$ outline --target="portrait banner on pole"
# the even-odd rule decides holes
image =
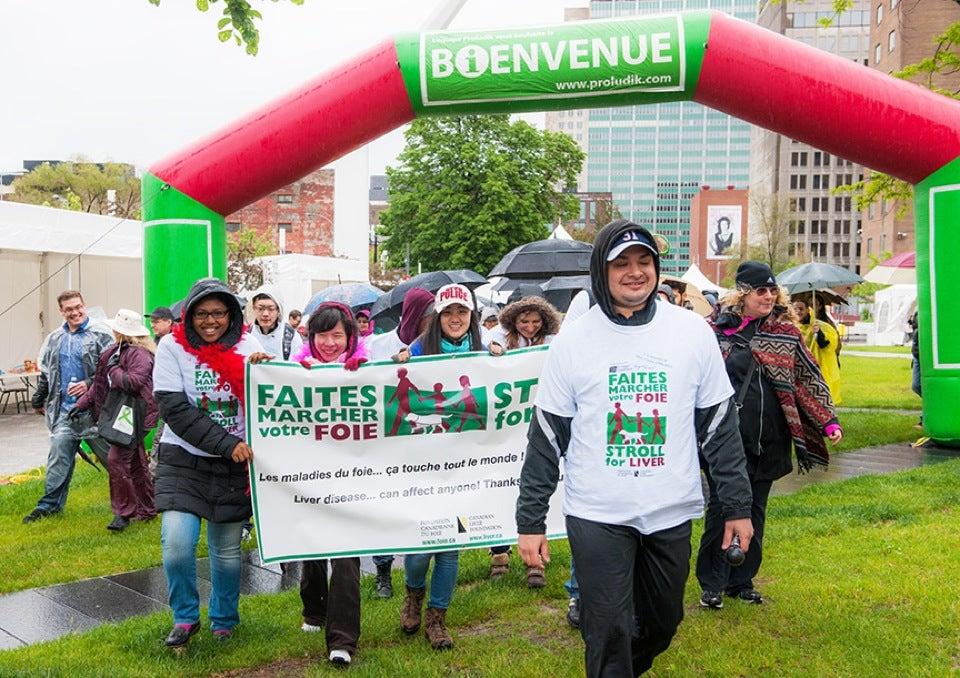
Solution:
[[[529,424],[547,347],[536,347],[494,357],[479,353],[415,358],[404,364],[378,362],[349,373],[341,364],[319,365],[307,370],[295,363],[248,365],[246,379],[247,440],[256,455],[250,465],[251,493],[261,557],[265,562],[435,551],[509,544],[516,542],[515,510]],[[562,480],[548,514],[547,533],[550,538],[563,537]]]

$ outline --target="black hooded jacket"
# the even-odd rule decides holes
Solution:
[[[518,534],[544,534],[550,497],[556,489],[559,477],[559,461],[566,453],[571,437],[572,418],[560,416],[537,408],[528,433],[528,444],[520,480],[520,492],[517,503],[516,517]],[[711,407],[695,409],[695,426],[701,457],[715,480],[725,520],[750,518],[752,495],[745,467],[745,459],[734,401],[730,399]],[[639,231],[655,242],[648,231],[634,223],[622,219],[610,223],[602,229],[595,240],[591,263],[592,290],[597,304],[610,321],[623,325],[641,325],[651,322],[656,312],[656,285],[645,307],[627,318],[615,311],[607,280],[607,256],[615,243],[626,231]],[[657,255],[654,266],[659,280],[660,261]]]
[[[196,456],[176,445],[163,443],[159,445],[155,495],[157,509],[189,512],[215,522],[234,522],[246,519],[252,513],[247,493],[247,477],[246,464],[232,462],[231,457],[233,450],[242,440],[229,432],[190,402],[184,392],[155,391],[155,397],[165,424],[184,441],[214,456],[210,458]],[[184,306],[184,328],[188,342],[198,348],[205,343],[193,329],[193,313],[198,303],[205,298],[215,296],[227,306],[230,316],[228,329],[219,342],[228,347],[236,345],[243,336],[244,323],[240,301],[227,285],[218,279],[199,280],[190,290]]]

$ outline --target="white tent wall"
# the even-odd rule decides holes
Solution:
[[[297,254],[267,256],[256,260],[264,272],[264,284],[271,284],[277,287],[284,300],[286,313],[293,308],[302,310],[313,294],[330,286],[345,283],[369,281],[369,266],[366,260],[337,257],[325,257]]]
[[[909,317],[916,308],[916,285],[897,284],[876,292],[873,308],[874,319],[873,330],[868,336],[868,343],[874,345],[898,345],[903,343]]]

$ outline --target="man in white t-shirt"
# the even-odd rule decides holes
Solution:
[[[528,567],[550,561],[544,526],[550,495],[556,490],[561,456],[564,460],[565,492],[563,510],[580,586],[580,625],[585,644],[587,676],[639,675],[651,667],[654,658],[668,647],[683,616],[683,590],[689,573],[691,521],[703,514],[698,449],[715,477],[726,520],[725,549],[736,534],[745,551],[752,536],[750,486],[747,476],[732,390],[714,334],[699,316],[656,300],[660,263],[656,244],[648,230],[623,219],[607,225],[597,236],[591,262],[592,290],[597,302],[553,341],[539,384],[536,415],[530,427],[517,507],[519,550]]]

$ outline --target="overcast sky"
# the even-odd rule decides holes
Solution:
[[[439,2],[435,0],[306,0],[304,6],[255,0],[251,4],[263,13],[259,56],[249,57],[241,47],[217,41],[216,24],[222,10],[219,3],[204,15],[196,10],[194,0],[163,0],[158,8],[143,0],[0,0],[0,172],[20,169],[24,159],[63,159],[80,153],[96,160],[132,162],[142,170],[162,157],[336,65],[373,44],[398,32],[417,31]],[[506,27],[561,22],[565,6],[585,6],[588,0],[469,0],[450,28]],[[402,148],[402,134],[395,132],[371,144],[370,170],[378,174]]]

